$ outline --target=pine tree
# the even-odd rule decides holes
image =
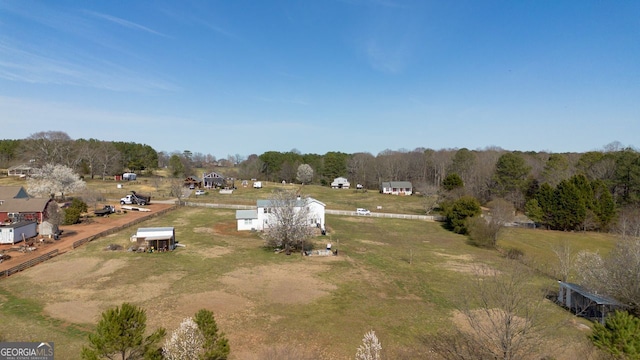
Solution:
[[[129,360],[158,358],[159,356],[156,345],[165,334],[165,330],[161,327],[148,336],[145,336],[146,328],[146,311],[128,303],[124,303],[119,307],[109,309],[102,313],[102,317],[97,326],[95,333],[89,335],[89,347],[83,347],[81,354],[82,359],[96,360],[101,358]]]
[[[628,360],[635,359],[640,359],[640,319],[624,311],[617,311],[614,315],[609,317],[603,325],[599,323],[595,324],[590,338],[595,346],[615,356],[616,358]]]
[[[230,348],[228,340],[223,333],[219,331],[218,327],[213,314],[210,310],[202,309],[195,314],[194,319],[204,338],[203,349],[204,347],[204,354],[199,358],[203,360],[226,360],[228,357],[230,352]]]

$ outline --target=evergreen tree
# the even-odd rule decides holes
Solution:
[[[570,181],[566,180],[559,183],[554,192],[555,203],[553,215],[553,221],[552,228],[560,230],[575,230],[584,222],[586,215],[587,208],[583,197],[578,188]]]
[[[462,178],[456,173],[452,173],[448,175],[447,175],[443,181],[442,183],[442,187],[447,191],[452,191],[452,190],[464,187],[464,184]]]
[[[595,323],[590,338],[595,346],[611,354],[618,359],[640,359],[640,319],[623,311],[617,311],[614,315],[609,317],[603,325],[599,323]]]
[[[537,202],[541,210],[541,220],[540,222],[548,228],[552,227],[554,224],[554,215],[555,207],[554,190],[549,184],[545,183],[541,185],[536,197]]]
[[[229,357],[230,349],[229,343],[223,332],[219,332],[219,330],[213,314],[210,310],[202,309],[195,314],[194,319],[204,338],[204,342],[203,346],[204,350],[204,354],[199,358],[202,360],[225,360]]]
[[[165,335],[165,330],[161,327],[148,336],[145,336],[146,328],[146,311],[128,303],[123,303],[120,307],[116,307],[103,312],[95,332],[89,335],[89,347],[83,347],[81,355],[82,359],[88,359],[95,360],[103,358],[128,360],[145,359],[156,359],[161,356],[156,345]]]
[[[503,198],[513,203],[516,208],[522,210],[526,202],[525,196],[527,180],[531,167],[527,165],[522,155],[518,153],[505,153],[497,160],[495,171],[493,175],[492,197],[498,197]]]
[[[598,225],[601,230],[606,230],[616,216],[616,206],[613,197],[603,180],[596,180],[591,183],[594,198],[593,199],[593,210],[598,220]]]
[[[347,173],[347,162],[349,155],[345,153],[339,152],[327,152],[324,156],[324,166],[322,174],[326,180],[332,180],[337,177],[341,176],[345,176]]]
[[[615,172],[616,190],[616,194],[618,198],[618,202],[623,204],[634,203],[640,200],[640,154],[632,149],[626,149],[616,154],[616,168]]]
[[[467,234],[466,220],[470,217],[479,216],[481,213],[480,203],[476,198],[469,196],[464,196],[450,203],[444,203],[444,213],[446,220],[445,225],[451,230],[459,234]]]
[[[544,214],[543,210],[540,206],[537,199],[533,198],[528,201],[525,205],[525,213],[527,217],[536,223],[543,223]]]

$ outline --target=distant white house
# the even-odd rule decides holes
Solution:
[[[275,223],[274,215],[271,209],[276,205],[270,200],[258,200],[256,210],[236,210],[237,231],[242,231],[253,230],[262,231],[268,228],[270,224]],[[308,208],[308,226],[315,227],[325,228],[325,204],[313,198],[299,198],[296,203],[296,209],[304,206]]]
[[[258,222],[257,209],[253,209],[249,210],[236,210],[237,231],[243,231],[258,230],[259,223]]]
[[[346,178],[342,177],[336,177],[331,184],[331,187],[335,189],[347,189],[350,187],[350,183],[349,182]]]
[[[380,193],[386,194],[399,195],[412,195],[413,191],[411,182],[407,181],[393,181],[389,182],[381,182]]]
[[[33,167],[27,164],[22,164],[20,165],[13,166],[9,168],[8,167],[7,174],[9,176],[13,176],[24,177],[32,175],[36,173],[40,170]]]

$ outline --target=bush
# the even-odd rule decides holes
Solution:
[[[521,250],[517,248],[508,248],[507,250],[506,248],[504,254],[507,259],[514,260],[519,260],[523,258],[525,253]]]
[[[467,234],[468,230],[466,226],[466,222],[467,218],[474,217],[480,215],[481,213],[480,203],[476,198],[468,196],[464,196],[455,201],[443,204],[443,212],[446,219],[446,227],[458,234]]]
[[[80,209],[70,207],[64,210],[64,218],[63,225],[70,225],[79,223],[82,212]]]
[[[63,225],[70,225],[79,223],[80,219],[82,213],[88,210],[87,204],[78,198],[74,198],[69,206],[64,211],[64,218]]]
[[[497,234],[499,231],[501,226],[494,223],[487,222],[484,218],[478,217],[471,217],[466,219],[465,224],[469,238],[469,242],[473,245],[480,247],[491,248],[495,248],[497,239]]]

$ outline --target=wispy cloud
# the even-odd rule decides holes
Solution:
[[[6,40],[0,39],[0,52],[4,56],[0,60],[0,77],[7,80],[31,83],[71,85],[126,92],[171,91],[179,90],[178,86],[156,78],[142,75],[125,67],[113,63],[79,54],[68,54],[72,60],[38,50],[17,46]]]
[[[160,9],[159,11],[166,15],[166,16],[177,20],[183,23],[188,24],[196,24],[206,28],[226,37],[231,38],[238,38],[238,35],[228,30],[223,27],[216,24],[212,21],[208,20],[204,20],[202,17],[194,15],[194,12],[183,13],[179,13],[176,9]],[[199,13],[197,10],[195,13]]]
[[[84,12],[91,15],[114,23],[127,28],[143,31],[152,34],[169,38],[169,36],[147,27],[124,19],[105,14],[88,10],[85,10]]]

